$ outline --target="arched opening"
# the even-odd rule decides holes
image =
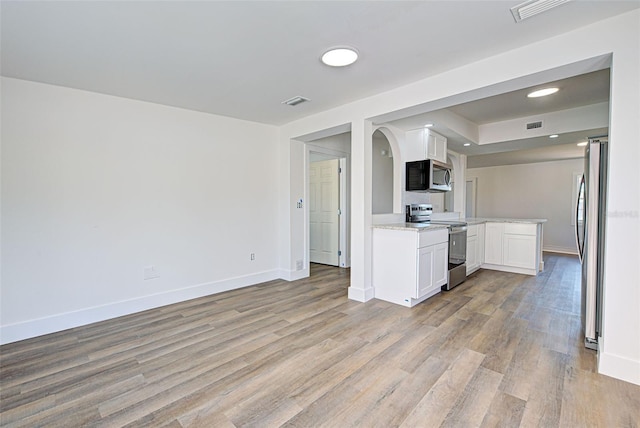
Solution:
[[[394,132],[386,126],[375,128],[372,137],[372,215],[399,213],[403,213],[402,204],[402,195],[403,163],[401,158],[398,140]]]
[[[393,189],[394,185],[393,174],[393,152],[386,136],[379,130],[377,130],[373,134],[372,141],[372,214],[387,214],[393,212]]]

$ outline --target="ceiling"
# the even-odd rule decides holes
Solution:
[[[70,2],[50,1],[1,1],[1,75],[147,101],[269,124],[280,125],[337,106],[410,83],[486,57],[562,33],[640,7],[638,1],[573,1],[516,25],[508,9],[521,1],[257,1],[253,2],[103,1]],[[481,123],[517,113],[514,105],[498,97],[452,108],[455,113]],[[343,45],[355,46],[360,54],[359,62],[344,68],[329,68],[318,59],[328,48]],[[309,98],[310,102],[293,107],[281,104],[285,100],[298,95]]]
[[[608,102],[610,90],[610,69],[605,69],[518,90],[412,116],[389,122],[398,128],[405,130],[417,129],[428,123],[434,124],[432,129],[448,138],[448,149],[467,155],[469,168],[569,159],[583,157],[584,147],[577,146],[577,142],[582,142],[591,136],[607,135],[608,131],[606,127],[596,127],[587,122],[580,130],[571,129],[566,132],[558,132],[558,137],[551,139],[548,132],[541,136],[527,137],[524,132],[516,138],[491,144],[481,144],[456,132],[455,127],[450,124],[443,124],[441,119],[443,112],[464,120],[466,128],[470,125],[476,127],[521,118],[529,118],[533,121],[537,116],[556,112],[569,111],[581,107]],[[553,86],[559,88],[558,93],[545,97],[528,99],[527,94],[536,89]]]

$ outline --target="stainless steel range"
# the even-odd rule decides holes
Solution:
[[[442,290],[449,290],[453,288],[466,280],[466,254],[467,232],[467,223],[460,221],[432,221],[431,217],[433,210],[431,204],[412,204],[406,206],[406,221],[410,223],[426,223],[447,225],[449,232],[448,279],[448,283],[442,286]]]

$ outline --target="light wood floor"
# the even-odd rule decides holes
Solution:
[[[1,426],[164,426],[241,427],[245,426],[340,427],[465,427],[469,426],[540,427],[637,427],[640,422],[640,387],[594,373],[596,354],[583,348],[580,337],[579,266],[574,257],[546,255],[546,271],[537,277],[480,270],[458,288],[434,297],[412,309],[373,300],[364,304],[347,300],[348,270],[313,265],[311,278],[290,283],[278,281],[206,297],[1,347]]]

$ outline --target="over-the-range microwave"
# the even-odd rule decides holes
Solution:
[[[406,163],[406,190],[418,192],[444,192],[451,191],[451,169],[449,165],[429,159],[416,161]]]

